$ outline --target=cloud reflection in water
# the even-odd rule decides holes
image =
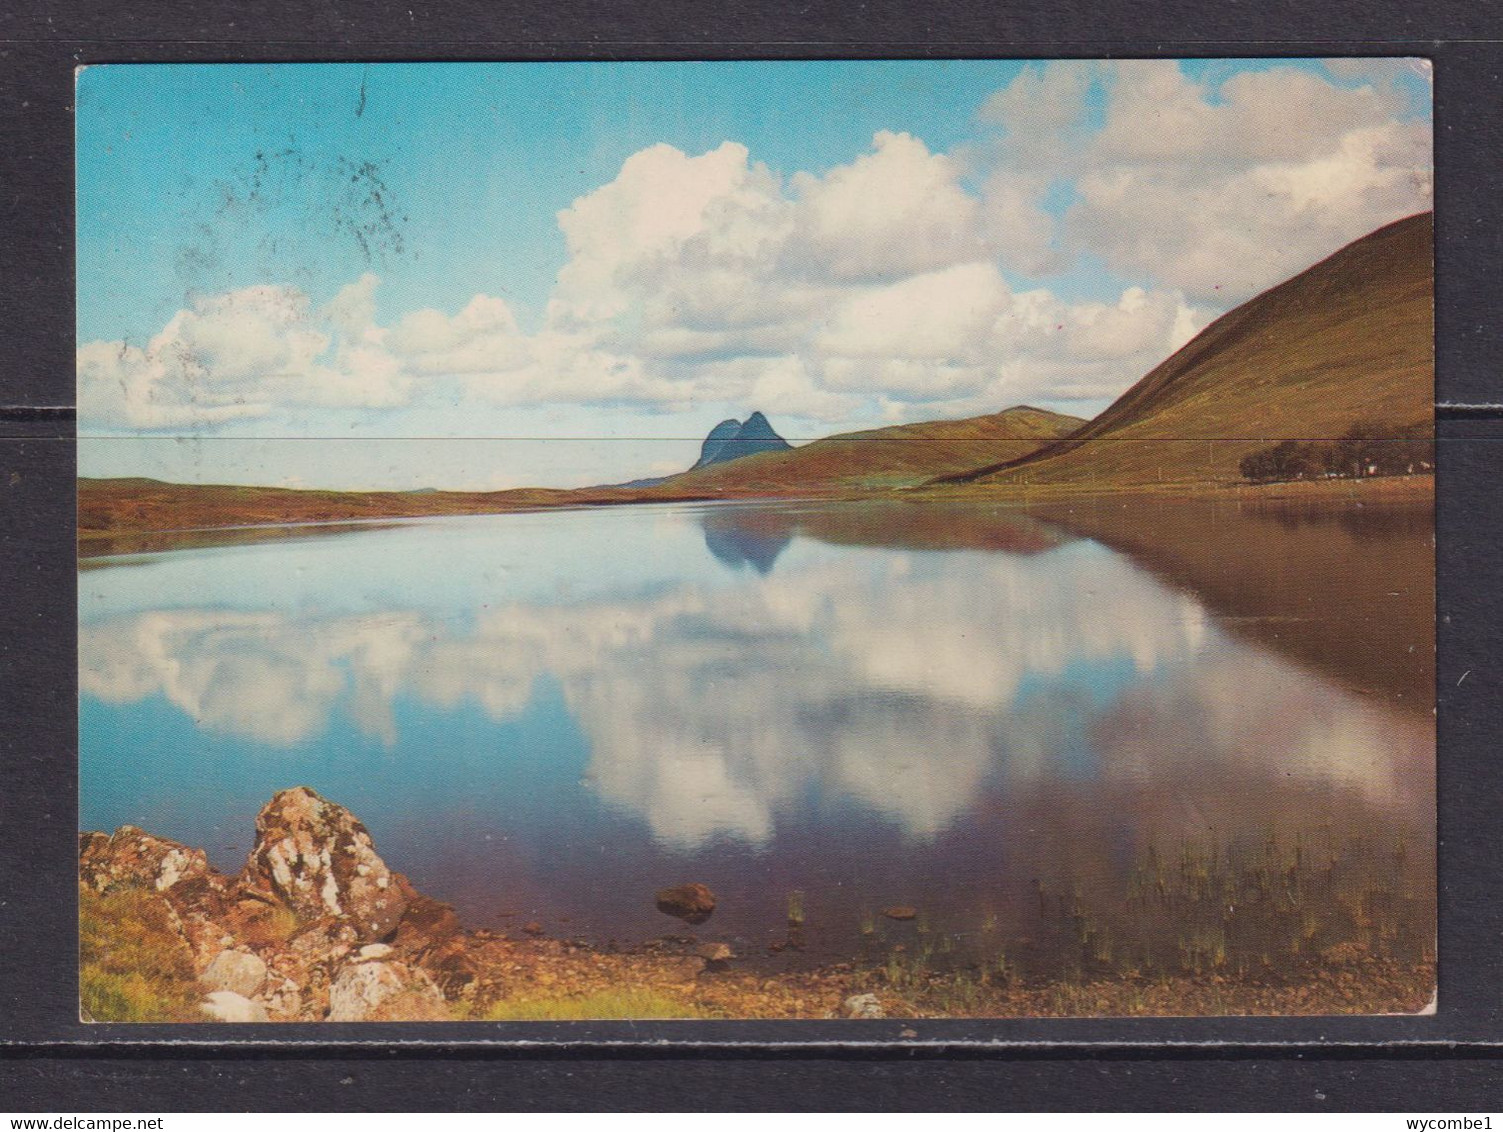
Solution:
[[[322,740],[339,712],[406,758],[396,706],[405,697],[448,711],[473,703],[498,722],[526,710],[541,679],[555,681],[589,745],[589,781],[607,805],[643,820],[659,845],[689,850],[721,837],[766,847],[775,837],[780,816],[819,797],[839,796],[895,823],[914,842],[931,842],[986,796],[1052,780],[1158,782],[1169,793],[1188,775],[1289,776],[1355,787],[1378,805],[1410,798],[1405,770],[1428,760],[1434,739],[1420,722],[1400,720],[1273,656],[1219,634],[1200,605],[1087,540],[1032,554],[856,547],[801,559],[786,550],[790,535],[754,530],[753,546],[723,522],[709,549],[752,566],[715,579],[687,577],[666,560],[658,585],[574,598],[567,593],[481,608],[319,612],[334,602],[266,610],[164,609],[101,616],[80,627],[82,693],[116,705],[161,696],[205,732],[248,739],[272,752]],[[309,582],[314,592],[340,584],[333,571]]]

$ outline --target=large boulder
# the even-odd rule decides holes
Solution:
[[[267,971],[266,963],[258,956],[248,951],[229,949],[217,953],[199,980],[213,991],[231,991],[247,998],[254,996],[266,979]]]
[[[95,832],[80,834],[80,878],[96,891],[103,892],[117,884],[144,886],[162,893],[188,880],[204,878],[210,871],[206,852],[151,835],[134,826],[123,825],[112,835]]]
[[[278,792],[256,817],[256,841],[241,875],[241,883],[250,889],[268,892],[304,920],[334,917],[354,927],[358,942],[384,939],[395,931],[407,907],[406,883],[383,862],[367,829],[348,809],[326,800],[305,786]]]
[[[217,1021],[232,1023],[265,1022],[269,1020],[267,1012],[261,1004],[233,991],[221,990],[210,993],[200,1007],[204,1014]]]
[[[348,963],[340,969],[329,989],[329,1009],[327,1020],[333,1022],[372,1021],[438,1021],[451,1019],[442,994],[431,978],[422,970],[404,963],[382,959],[369,959]]]

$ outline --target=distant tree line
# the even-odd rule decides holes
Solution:
[[[1435,455],[1433,432],[1427,423],[1399,428],[1359,422],[1337,440],[1287,441],[1250,453],[1239,464],[1244,479],[1259,483],[1328,478],[1355,478],[1419,474],[1433,471]]]

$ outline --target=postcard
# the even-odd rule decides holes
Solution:
[[[1410,1014],[1433,1008],[1436,984],[1434,417],[1431,73],[1423,59],[1335,59],[102,65],[77,73],[80,1017],[94,1023],[851,1019]]]

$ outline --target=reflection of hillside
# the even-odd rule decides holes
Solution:
[[[749,561],[765,575],[780,552],[796,534],[831,545],[864,546],[903,550],[982,550],[1032,556],[1068,543],[1069,536],[1020,512],[988,504],[928,502],[921,504],[874,501],[811,505],[736,505],[707,508],[699,516],[708,547],[715,556],[733,566]]]
[[[1428,712],[1434,705],[1434,513],[1427,506],[1322,507],[1290,505],[1136,500],[1129,504],[1080,505],[1040,510],[1049,521],[1118,550],[1175,587],[1192,592],[1228,631],[1290,656],[1366,692],[1376,692],[1408,710]]]
[[[232,527],[171,531],[141,531],[91,537],[79,540],[78,549],[81,569],[121,563],[100,563],[92,560],[111,557],[197,549],[206,549],[278,542],[307,540],[357,532],[371,532],[390,528],[399,524],[391,522],[351,522],[347,523],[303,523],[283,525]]]

